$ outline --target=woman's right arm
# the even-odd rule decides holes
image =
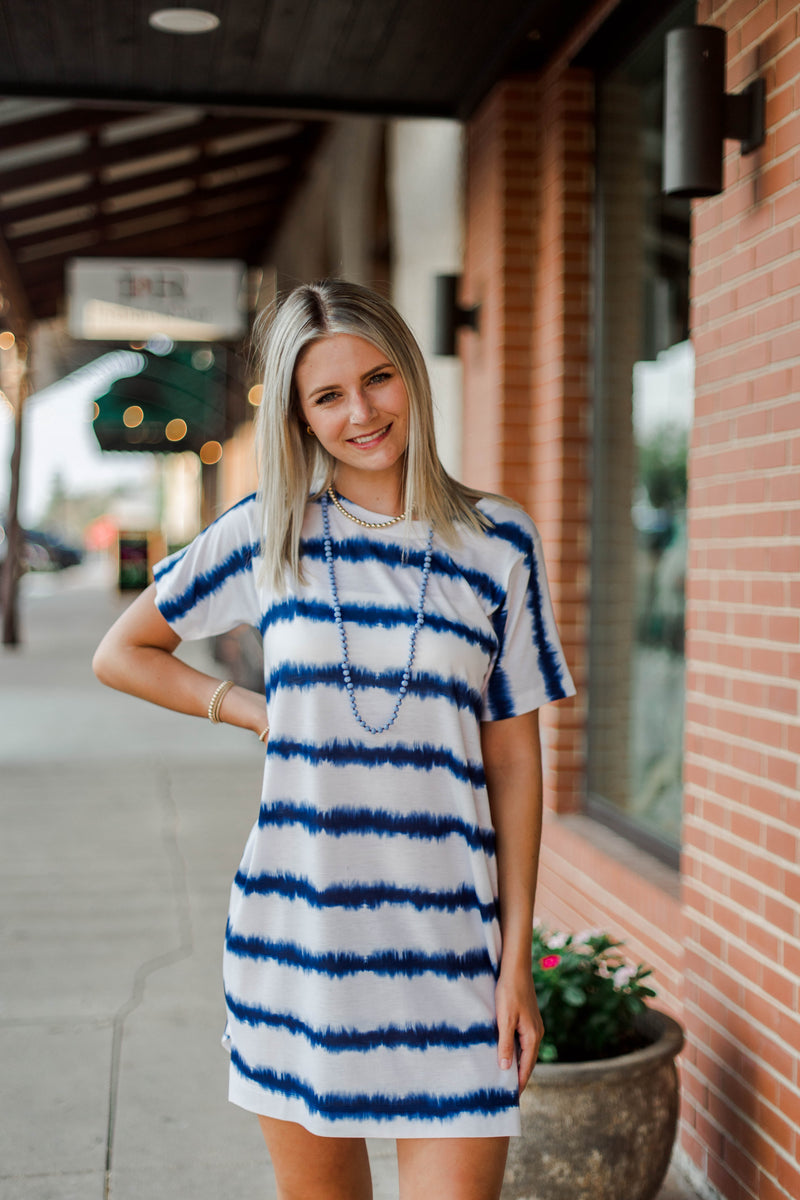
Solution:
[[[181,640],[161,614],[155,604],[155,585],[150,585],[122,614],[104,637],[95,653],[92,665],[97,678],[108,686],[178,712],[207,718],[209,703],[221,680],[195,669],[173,656]],[[260,734],[268,724],[265,697],[236,685],[224,697],[219,713],[222,721]]]

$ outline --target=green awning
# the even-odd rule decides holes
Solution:
[[[209,440],[222,441],[226,431],[226,408],[227,378],[225,349],[207,345],[200,346],[181,346],[162,356],[146,350],[139,352],[144,365],[139,373],[117,379],[106,393],[96,399],[97,411],[93,424],[96,439],[103,450],[116,451],[179,452],[190,450],[197,452]]]

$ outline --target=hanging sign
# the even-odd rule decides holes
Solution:
[[[67,265],[68,327],[71,337],[85,339],[120,340],[144,340],[160,333],[177,341],[221,341],[242,338],[247,328],[246,265],[235,260],[126,259],[76,258]]]

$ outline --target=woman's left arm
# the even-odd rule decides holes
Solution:
[[[533,1069],[544,1030],[533,985],[531,967],[532,926],[542,822],[542,778],[538,710],[515,717],[481,724],[482,751],[491,812],[495,829],[502,941],[501,969],[496,988],[496,1009],[499,1032],[498,1055],[501,1066],[509,1070],[514,1061],[515,1035],[520,1047],[518,1070],[520,1092],[524,1088]]]

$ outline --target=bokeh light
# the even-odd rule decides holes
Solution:
[[[15,345],[16,339],[14,334],[9,330],[0,331],[0,349],[5,350],[9,350]]]
[[[199,454],[202,463],[206,465],[213,465],[221,459],[224,450],[218,441],[207,441],[201,448]]]
[[[126,427],[132,429],[138,427],[143,422],[144,416],[142,408],[136,405],[131,405],[123,412],[123,422]]]
[[[191,364],[194,369],[200,371],[207,371],[214,365],[215,359],[213,351],[208,348],[202,348],[194,351],[191,356]]]
[[[261,404],[263,396],[263,385],[259,384],[255,384],[248,392],[248,401],[252,406],[257,407]]]
[[[187,432],[187,424],[183,419],[177,418],[173,418],[167,424],[165,428],[165,434],[168,440],[175,442],[179,441],[185,437]]]

